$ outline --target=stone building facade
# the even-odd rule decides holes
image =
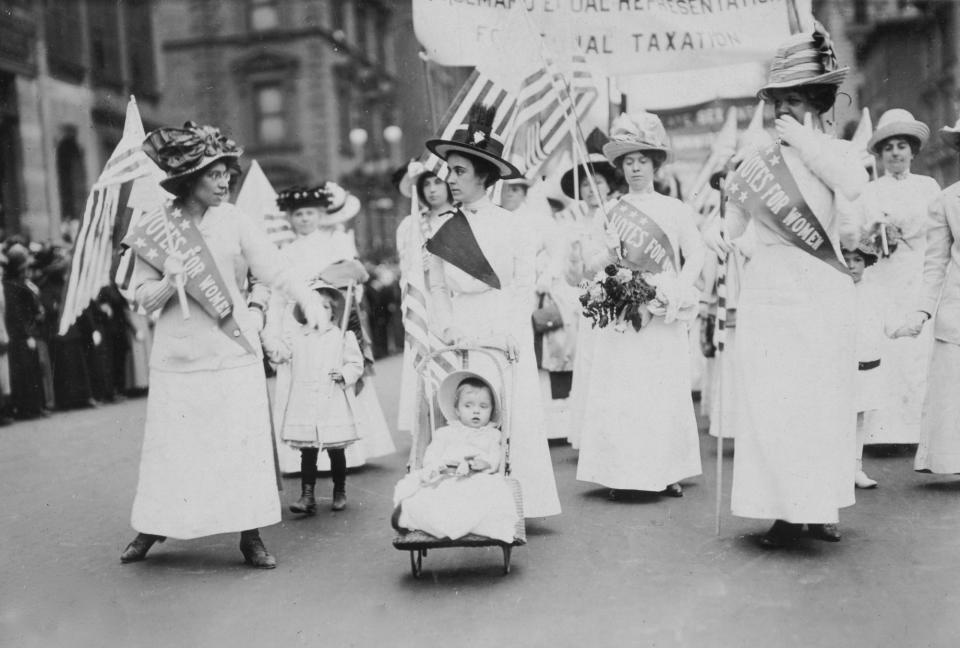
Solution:
[[[67,222],[81,217],[88,190],[121,136],[128,97],[136,94],[146,128],[163,123],[158,110],[159,74],[150,0],[72,0],[68,2],[29,0],[0,0],[0,225],[7,234],[20,233],[37,240],[59,240]]]

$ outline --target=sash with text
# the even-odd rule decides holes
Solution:
[[[676,273],[679,264],[672,244],[664,231],[653,219],[625,200],[620,200],[610,211],[607,217],[607,227],[613,229],[620,237],[622,258],[639,271],[657,274],[666,271]]]

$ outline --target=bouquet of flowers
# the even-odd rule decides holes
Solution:
[[[859,247],[864,250],[880,258],[885,258],[890,256],[895,252],[899,245],[904,239],[904,234],[901,228],[889,222],[877,222],[861,240]]]
[[[584,315],[592,320],[592,326],[603,328],[612,324],[620,330],[625,330],[626,324],[630,323],[637,332],[653,315],[646,306],[657,297],[657,289],[648,282],[643,273],[615,264],[610,264],[591,281],[583,281],[580,286],[583,291],[579,299],[582,306]]]

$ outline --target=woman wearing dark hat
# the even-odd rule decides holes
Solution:
[[[314,187],[295,187],[281,192],[278,197],[278,206],[287,213],[298,237],[281,250],[281,256],[299,277],[311,282],[321,278],[343,289],[351,282],[358,287],[354,292],[351,309],[355,315],[360,298],[359,287],[369,277],[357,258],[352,236],[342,228],[360,212],[360,201],[336,183],[328,182]],[[285,472],[301,472],[301,492],[308,486],[313,493],[316,471],[330,471],[334,486],[332,509],[340,510],[346,507],[345,479],[347,469],[362,466],[367,459],[393,453],[395,449],[370,375],[365,375],[359,386],[351,386],[357,393],[358,408],[365,414],[358,422],[361,441],[314,456],[303,457],[301,453],[285,445],[278,447],[281,469]],[[265,327],[261,339],[269,359],[278,363],[274,415],[275,429],[283,428],[284,407],[291,395],[292,366],[288,361],[291,349],[288,340],[302,328],[292,315],[296,302],[275,291],[270,298]],[[369,348],[357,317],[350,317],[351,328],[366,354]],[[293,511],[302,513],[313,506],[304,500],[290,506]],[[324,275],[335,263],[339,269],[337,277]]]
[[[597,330],[590,371],[586,379],[587,391],[576,479],[608,486],[612,498],[620,497],[622,491],[650,491],[674,497],[682,496],[681,480],[701,474],[699,441],[691,389],[688,324],[696,315],[700,292],[694,286],[703,264],[704,249],[692,209],[676,199],[654,191],[655,174],[668,155],[667,135],[659,118],[643,111],[619,116],[612,125],[610,140],[604,147],[604,154],[623,174],[630,190],[619,201],[606,205],[604,224],[606,245],[592,266],[598,270],[618,261],[628,271],[638,270],[657,291],[657,301],[649,304],[640,331],[609,326]]]
[[[704,232],[708,245],[718,253],[726,253],[751,218],[756,226],[755,248],[743,279],[737,315],[736,377],[741,426],[736,432],[737,448],[734,461],[732,509],[736,516],[777,520],[760,542],[767,548],[783,547],[797,539],[806,523],[813,538],[838,542],[838,509],[854,504],[854,454],[856,415],[854,408],[855,334],[854,285],[840,252],[840,243],[854,244],[859,238],[859,222],[854,202],[868,178],[858,155],[850,144],[831,137],[827,118],[847,68],[838,68],[828,36],[818,24],[813,33],[796,34],[779,47],[770,68],[769,79],[760,96],[774,104],[779,143],[752,154],[727,179],[727,237],[715,226]]]
[[[9,339],[9,354],[11,389],[9,412],[17,418],[33,418],[47,413],[44,387],[38,347],[38,342],[43,332],[44,312],[38,291],[26,277],[32,259],[29,250],[23,245],[15,243],[6,252],[7,262],[4,272],[3,285],[6,304],[5,318]]]
[[[259,280],[296,297],[311,324],[319,322],[321,309],[316,296],[283,265],[277,250],[253,219],[227,202],[231,174],[242,151],[215,128],[187,123],[183,129],[163,128],[151,133],[144,142],[144,151],[168,176],[160,184],[176,198],[153,218],[145,217],[130,230],[125,241],[136,252],[129,285],[139,305],[149,311],[160,310],[151,357],[150,387],[138,485],[130,523],[139,533],[120,555],[123,563],[143,560],[154,543],[167,537],[185,539],[241,531],[240,548],[246,563],[257,568],[274,568],[277,560],[266,551],[257,528],[280,522],[280,505],[276,486],[266,386],[257,336],[259,316],[247,310],[240,288],[250,271]],[[184,286],[189,302],[188,314],[178,303],[178,286]]]
[[[563,249],[558,255],[566,265],[564,269],[566,283],[578,293],[580,281],[592,279],[593,273],[588,270],[590,260],[586,258],[585,251],[603,248],[601,233],[603,213],[602,207],[623,184],[623,179],[614,167],[602,154],[590,153],[585,163],[565,171],[559,180],[562,193],[573,201],[582,201],[557,216]],[[584,408],[591,360],[596,331],[582,314],[582,309],[578,308],[576,312],[576,338],[568,409],[570,414],[565,433],[561,434],[575,448],[579,448],[581,432],[584,426]],[[599,239],[591,243],[591,236]]]
[[[865,272],[864,281],[882,286],[892,308],[891,316],[902,319],[919,308],[928,221],[928,207],[941,189],[933,178],[910,173],[911,162],[927,142],[930,130],[904,109],[891,109],[882,115],[867,146],[879,159],[884,174],[865,187],[859,201],[865,232],[877,238],[880,226],[885,229],[887,248],[877,263]],[[867,443],[917,443],[920,438],[921,414],[933,337],[929,330],[919,337],[891,339],[884,343],[883,358],[886,371],[884,407],[868,413],[864,422]]]
[[[437,321],[431,313],[424,258],[426,242],[453,213],[453,200],[447,183],[415,160],[409,164],[399,184],[400,193],[411,200],[416,196],[416,210],[402,220],[397,229],[396,238],[400,269],[401,295],[401,309],[403,313],[413,312],[428,323]],[[416,411],[417,378],[414,368],[415,352],[408,341],[404,346],[403,369],[398,410],[398,431],[414,431]]]
[[[519,171],[501,157],[503,145],[490,136],[495,111],[476,106],[471,111],[467,127],[459,129],[450,140],[433,139],[426,143],[426,147],[446,162],[450,170],[448,182],[454,200],[460,203],[457,212],[441,226],[426,245],[433,256],[429,267],[431,289],[437,322],[435,329],[450,343],[478,341],[507,347],[518,354],[516,394],[511,415],[513,474],[522,486],[525,517],[542,517],[561,513],[548,446],[530,323],[535,277],[535,251],[526,237],[517,235],[526,229],[517,224],[513,215],[490,201],[486,191],[499,180],[520,177]],[[475,364],[479,367],[484,359],[478,357]]]
[[[960,382],[960,181],[944,189],[930,204],[922,290],[919,309],[907,317],[911,335],[919,335],[925,326],[932,327],[934,340],[930,362],[921,428],[921,436],[915,461],[915,471],[937,474],[960,474],[960,401],[957,397],[957,386]],[[960,120],[953,126],[940,129],[941,140],[955,152],[960,151]]]

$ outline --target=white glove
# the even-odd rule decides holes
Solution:
[[[790,115],[781,116],[775,120],[775,126],[780,140],[796,149],[802,154],[807,155],[817,144],[817,133],[814,129],[811,113],[807,112],[804,116],[803,125]]]
[[[413,179],[417,177],[425,171],[424,165],[417,160],[413,159],[408,163],[407,167],[406,174],[409,178]]]
[[[724,237],[720,219],[715,219],[702,230],[702,236],[705,246],[721,258],[725,257],[732,249],[730,242]]]
[[[289,347],[281,340],[274,336],[261,336],[261,341],[263,348],[268,360],[275,364],[281,364],[288,361],[292,358],[292,353]]]
[[[925,311],[916,311],[907,315],[902,326],[894,332],[893,337],[915,337],[920,334],[925,324],[931,318]]]

